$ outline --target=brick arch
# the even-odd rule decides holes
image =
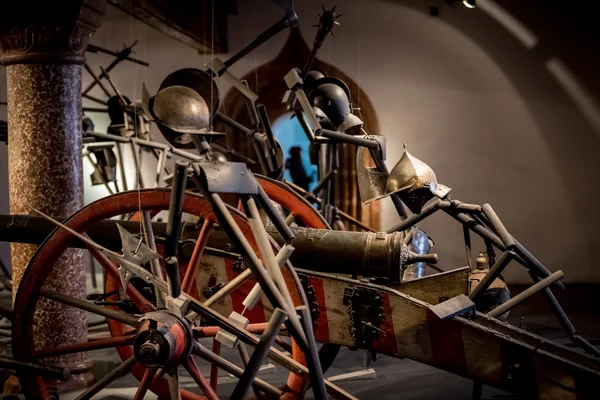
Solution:
[[[289,112],[281,101],[287,88],[283,80],[284,75],[288,73],[293,67],[302,67],[308,58],[311,51],[304,40],[299,28],[291,30],[287,41],[278,55],[271,61],[262,65],[246,74],[242,79],[247,81],[251,89],[258,94],[260,100],[266,107],[270,121],[275,121],[281,116]],[[362,208],[356,180],[356,146],[344,144],[340,147],[340,170],[334,181],[334,188],[336,194],[335,205],[340,209],[365,223],[378,231],[380,227],[380,205],[376,202]],[[328,75],[340,78],[349,86],[353,107],[360,108],[365,130],[371,133],[379,133],[379,125],[374,108],[369,98],[353,79],[334,66],[317,59],[312,66],[328,70]],[[247,127],[251,125],[246,106],[246,98],[236,90],[232,88],[224,98],[221,111]],[[230,147],[254,159],[253,150],[248,142],[239,140],[239,134],[233,133],[230,128],[221,123],[217,123],[215,127],[217,131],[226,131]],[[353,229],[352,225],[347,228]]]

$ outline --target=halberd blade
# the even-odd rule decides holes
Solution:
[[[154,259],[162,258],[161,256],[146,245],[119,224],[117,224],[122,243],[123,258],[137,265],[142,265]]]

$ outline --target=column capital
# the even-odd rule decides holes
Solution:
[[[83,64],[89,39],[99,26],[106,12],[106,0],[16,0],[9,3],[3,10],[0,19],[0,61],[3,65],[20,64]]]

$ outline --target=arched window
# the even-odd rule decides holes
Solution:
[[[300,148],[300,154],[303,167],[309,180],[308,189],[312,191],[318,182],[317,166],[310,163],[309,148],[310,142],[297,119],[290,113],[282,115],[272,123],[272,129],[281,146],[287,163],[290,160],[291,150],[294,146]],[[287,180],[293,181],[290,171],[287,167],[283,176]]]

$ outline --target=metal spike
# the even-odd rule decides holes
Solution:
[[[339,22],[335,21],[333,22],[334,24],[339,26],[341,24]]]
[[[332,10],[330,11],[335,12],[335,10],[337,6],[337,4],[335,4],[332,9]]]
[[[323,4],[321,4],[321,5],[323,12],[326,12],[326,10]]]

